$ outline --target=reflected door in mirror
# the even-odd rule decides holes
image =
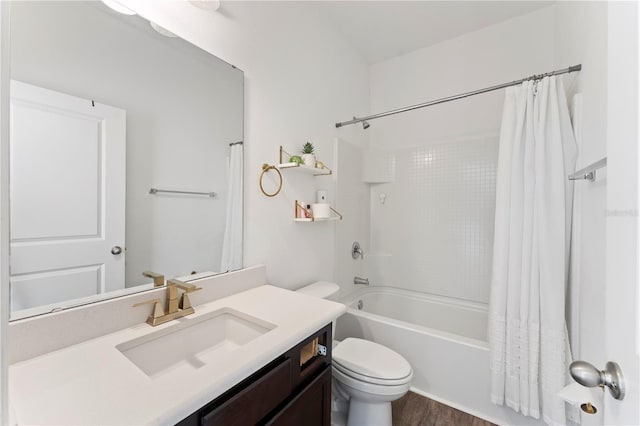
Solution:
[[[16,81],[11,82],[11,123],[10,146],[11,158],[10,197],[11,233],[11,280],[12,311],[20,310],[93,295],[124,288],[124,250],[119,253],[113,247],[124,247],[125,229],[125,176],[126,112],[121,109]]]
[[[10,159],[12,214],[12,320],[120,296],[153,288],[151,280],[141,274],[146,270],[158,271],[168,278],[193,279],[216,274],[220,269],[225,234],[238,237],[225,270],[242,268],[242,206],[226,211],[235,195],[242,201],[242,185],[232,185],[228,163],[230,144],[243,140],[243,73],[235,67],[178,38],[169,38],[155,31],[147,20],[137,15],[127,16],[117,13],[98,1],[17,1],[10,4],[10,79],[79,98],[80,111],[67,108],[59,116],[86,132],[112,136],[113,116],[96,116],[107,104],[126,111],[126,131],[122,123],[123,139],[126,134],[126,165],[98,155],[99,149],[85,153],[86,165],[80,164],[82,156],[76,148],[64,145],[74,139],[66,138],[32,150],[41,157],[29,160],[27,149],[11,140],[16,155]],[[123,196],[125,237],[113,237],[111,194],[107,191],[114,179],[123,179],[126,166],[126,181],[117,194]],[[43,114],[49,119],[56,107],[37,107],[21,131],[38,131],[50,138],[57,129],[42,127]],[[97,257],[70,264],[59,263],[55,255],[69,257],[76,247],[83,256],[94,253]],[[195,192],[216,192],[216,198],[187,193],[149,193],[150,188]],[[124,264],[126,259],[123,287],[121,274],[113,272]],[[107,174],[99,175],[91,167],[98,165]],[[37,228],[56,225],[55,231]],[[100,140],[109,149],[113,141]],[[241,160],[237,175],[243,175]],[[64,161],[78,160],[69,166]],[[79,176],[71,177],[76,168]]]

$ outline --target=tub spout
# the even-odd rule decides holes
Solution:
[[[369,285],[369,281],[368,278],[354,277],[354,284],[367,285]]]

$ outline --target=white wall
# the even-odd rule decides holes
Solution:
[[[9,51],[9,29],[10,25],[9,14],[9,3],[1,3],[0,8],[0,201],[0,252],[0,423],[8,424],[8,384],[7,375],[9,342],[8,333],[8,326],[10,315],[10,294],[9,277],[10,273],[9,260],[9,208],[8,204],[9,180],[9,99],[10,70]]]
[[[147,269],[164,273],[168,278],[219,269],[226,213],[227,169],[228,144],[242,139],[242,74],[237,70],[182,41],[161,36],[140,18],[117,14],[98,2],[15,2],[12,8],[11,57],[12,78],[61,92],[121,108],[127,111],[127,148],[126,243],[126,285],[130,286],[151,282],[140,274]],[[150,187],[199,191],[215,191],[220,195],[216,198],[149,195]]]
[[[553,66],[553,52],[554,8],[548,7],[459,37],[376,64],[371,67],[371,111],[375,113],[463,93],[549,71]],[[450,140],[496,133],[499,128],[502,113],[503,91],[496,91],[456,101],[430,107],[373,121],[369,130],[371,147],[384,148],[419,145],[425,143]]]
[[[291,153],[308,140],[314,143],[320,159],[330,167],[334,157],[333,140],[338,133],[333,124],[357,112],[368,111],[368,77],[366,64],[337,34],[316,18],[308,4],[293,2],[224,2],[218,12],[200,10],[187,2],[128,0],[122,1],[141,14],[243,70],[245,77],[245,265],[266,264],[269,283],[292,288],[320,279],[334,280],[335,223],[292,223],[294,199],[313,200],[316,189],[329,189],[331,201],[335,196],[333,177],[311,177],[285,173],[284,187],[281,194],[273,198],[264,197],[257,186],[262,163],[272,164],[278,162],[278,148],[281,144]],[[362,144],[363,133],[352,127],[340,131],[340,136],[356,144]]]
[[[637,2],[608,2],[607,7],[608,26],[607,37],[608,88],[607,93],[607,147],[608,175],[606,208],[606,284],[600,283],[605,286],[604,314],[596,315],[606,321],[604,335],[594,337],[603,343],[607,361],[614,361],[619,364],[624,376],[626,395],[622,401],[607,397],[604,403],[604,425],[640,425],[640,335],[639,236],[639,176],[638,169],[640,151],[638,147],[640,108],[639,80],[640,26],[640,9]],[[590,359],[585,351],[584,359]]]
[[[336,142],[336,158],[337,172],[336,179],[338,183],[336,190],[336,207],[344,216],[343,220],[336,224],[335,263],[335,281],[340,284],[341,292],[334,297],[338,298],[354,290],[354,276],[366,277],[366,266],[374,254],[367,248],[371,247],[369,240],[369,207],[370,203],[368,185],[362,182],[363,156],[365,151],[363,147],[352,144],[345,140],[339,139]],[[359,242],[364,251],[363,258],[353,259],[351,254],[352,246],[355,241]]]
[[[556,13],[554,55],[555,68],[581,63],[584,68],[578,73],[564,77],[569,100],[576,93],[582,93],[582,107],[581,128],[578,136],[579,154],[576,169],[581,168],[607,156],[607,27],[607,2],[558,2],[555,7]],[[574,356],[602,365],[607,361],[600,336],[605,335],[602,302],[605,297],[606,228],[605,219],[607,175],[605,170],[598,172],[598,181],[593,183],[577,181],[575,185],[575,217],[573,233],[577,243],[573,248],[575,257],[574,269],[576,273],[572,280],[572,288],[568,296],[570,301],[572,341]]]
[[[396,159],[394,182],[371,185],[371,247],[365,248],[377,256],[367,261],[367,272],[375,285],[388,285],[488,304],[493,246],[493,232],[498,135],[501,120],[504,91],[496,91],[461,100],[372,121],[369,131],[370,148],[385,151]],[[554,8],[548,7],[525,15],[422,49],[371,66],[371,111],[375,113],[475,90],[553,70]],[[379,193],[387,194],[385,205],[379,202]]]

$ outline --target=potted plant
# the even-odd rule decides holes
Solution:
[[[312,167],[316,167],[316,158],[314,154],[314,148],[312,144],[313,143],[307,142],[303,145],[302,150],[302,159],[305,165]]]

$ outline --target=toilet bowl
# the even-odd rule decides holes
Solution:
[[[348,402],[347,426],[368,426],[372,425],[383,426],[391,426],[392,422],[391,409],[391,402],[400,398],[406,394],[409,389],[413,371],[409,363],[399,354],[384,346],[374,342],[356,338],[348,338],[332,347],[333,360],[332,371],[334,393],[345,398]],[[299,289],[299,292],[316,297],[326,298],[336,293],[340,289],[336,283],[318,282]],[[335,332],[335,321],[332,326]]]
[[[333,377],[337,387],[349,396],[349,404],[347,425],[351,426],[362,425],[378,425],[382,426],[391,425],[391,402],[400,398],[406,394],[409,389],[413,372],[409,363],[400,355],[388,348],[375,342],[354,338],[347,338],[333,349]]]

